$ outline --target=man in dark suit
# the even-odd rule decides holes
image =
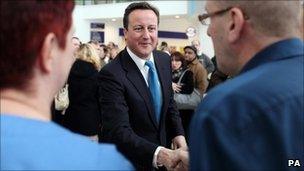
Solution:
[[[100,71],[100,99],[103,124],[102,135],[102,139],[107,142],[115,143],[120,151],[128,157],[139,170],[150,170],[163,165],[167,168],[172,169],[181,161],[180,156],[188,153],[182,150],[188,149],[186,143],[180,117],[173,98],[172,83],[171,78],[170,57],[165,53],[155,50],[157,43],[157,36],[159,20],[159,14],[158,10],[146,2],[131,3],[126,9],[123,20],[124,30],[124,34],[127,46],[123,51],[119,53],[115,59]],[[166,148],[172,142],[174,150]]]
[[[212,39],[214,45],[218,69],[233,78],[210,90],[199,106],[192,120],[190,136],[190,167],[194,170],[296,170],[303,166],[304,156],[304,126],[303,55],[303,41],[299,39],[299,20],[300,5],[299,1],[264,1],[206,1],[206,14],[200,16],[201,23],[207,23],[209,17],[208,34]]]

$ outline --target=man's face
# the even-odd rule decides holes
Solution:
[[[197,49],[199,50],[200,48],[200,43],[197,41],[193,41],[192,43],[192,47],[193,46]]]
[[[80,46],[80,41],[78,39],[74,38],[72,38],[72,43],[75,50],[76,51]]]
[[[105,53],[104,48],[100,46],[100,47],[99,50],[100,48],[99,54],[99,56],[102,60],[105,56]]]
[[[231,68],[230,63],[234,62],[234,59],[231,58],[229,54],[230,54],[229,46],[228,42],[226,38],[225,25],[226,21],[225,20],[225,15],[218,15],[210,18],[211,22],[211,23],[208,27],[207,34],[211,37],[213,44],[217,62],[217,67],[218,65],[219,70],[227,74]],[[218,7],[217,4],[213,1],[207,1],[206,5],[206,9],[207,13],[211,13],[220,10],[222,10],[222,8]]]
[[[192,61],[196,58],[196,54],[195,53],[192,49],[188,48],[186,48],[185,50],[184,48],[184,53],[185,53],[184,57],[186,61]]]
[[[79,49],[80,45],[80,41],[77,39],[76,38],[72,38],[72,43],[74,51],[74,55],[76,55],[76,51]]]
[[[91,43],[90,45],[95,49],[97,54],[101,54],[100,53],[101,48],[99,44]]]
[[[133,10],[129,15],[128,20],[129,18],[128,29],[124,29],[124,33],[127,45],[134,54],[141,58],[146,59],[156,47],[158,40],[158,22],[156,14],[151,10]]]

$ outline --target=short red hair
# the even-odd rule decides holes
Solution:
[[[53,33],[56,35],[60,48],[64,49],[66,44],[66,37],[72,23],[72,12],[74,8],[74,1],[70,0],[24,0],[20,1],[6,0],[1,0],[1,47],[0,74],[0,89],[11,87],[20,88],[24,88],[27,82],[32,76],[33,66],[37,58],[40,54],[44,39],[48,33]]]

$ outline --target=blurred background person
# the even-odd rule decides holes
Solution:
[[[193,46],[187,46],[185,47],[184,48],[184,53],[185,53],[184,57],[186,61],[187,65],[187,66],[193,74],[194,86],[194,88],[198,89],[202,96],[204,94],[206,90],[208,85],[207,76],[207,72],[203,66],[199,61],[197,57],[197,49]]]
[[[94,140],[98,141],[98,135],[101,130],[101,120],[98,97],[97,74],[101,67],[100,59],[94,48],[89,44],[82,44],[76,53],[76,60],[71,69],[67,82],[69,86],[68,89],[69,99],[70,103],[66,111],[64,118],[64,126],[74,132],[82,134],[87,136]]]
[[[164,52],[168,54],[169,56],[170,54],[169,50],[170,52],[170,50],[167,42],[163,41],[162,40],[160,47],[159,45],[159,50]]]
[[[79,47],[80,47],[81,43],[80,39],[77,37],[72,37],[72,43],[75,50],[75,53]]]
[[[113,49],[114,48],[116,44],[114,42],[110,41],[107,45],[107,46],[109,49]]]
[[[74,134],[58,125],[51,122],[51,116],[50,107],[55,95],[64,84],[68,75],[70,68],[74,61],[73,54],[72,36],[74,32],[72,24],[72,14],[74,6],[74,1],[37,1],[33,0],[23,1],[9,1],[3,0],[0,2],[1,14],[0,26],[1,32],[1,43],[2,47],[0,65],[0,93],[1,151],[1,170],[129,170],[133,168],[127,160],[116,150],[115,146],[103,144],[99,145],[90,141],[86,138],[82,136]]]
[[[171,54],[172,75],[172,87],[174,91],[174,93],[185,94],[190,94],[193,92],[194,88],[193,74],[187,67],[186,62],[184,59],[183,55],[179,52],[175,52]],[[188,139],[188,130],[189,126],[194,110],[195,109],[180,109],[178,105],[177,107],[178,109],[181,117],[183,126],[185,131],[186,139],[187,141]]]
[[[224,73],[218,69],[216,61],[216,56],[214,56],[211,60],[213,63],[215,67],[215,69],[212,73],[210,77],[208,86],[206,92],[210,91],[211,89],[227,80],[228,78],[228,76]]]
[[[112,48],[110,50],[110,54],[109,61],[111,61],[115,59],[117,55],[120,51],[118,45],[116,45],[114,44]]]
[[[101,43],[99,41],[95,40],[91,40],[87,43],[89,44],[97,51],[99,51]],[[98,52],[97,53],[98,55]]]
[[[52,121],[53,121],[61,125],[63,124],[64,115],[67,108],[69,104],[68,93],[68,84],[66,84],[56,93],[55,98],[52,104],[51,109],[52,117]],[[72,37],[71,42],[72,40],[73,50],[73,57],[76,57],[76,53],[81,43],[78,37]]]
[[[109,59],[109,57],[107,55],[108,51],[107,53],[107,49],[106,45],[102,44],[100,44],[100,51],[99,56],[101,64],[101,68],[107,64]]]
[[[212,73],[215,69],[214,65],[209,57],[203,53],[201,49],[201,45],[199,40],[194,40],[191,42],[191,46],[194,46],[197,50],[197,56],[199,60],[203,65],[207,72],[207,74],[208,74]]]
[[[169,53],[171,54],[177,51],[177,47],[175,46],[170,46],[169,49]]]

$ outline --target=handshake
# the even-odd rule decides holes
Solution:
[[[158,154],[157,159],[157,164],[159,165],[163,165],[169,170],[185,171],[189,169],[189,155],[187,145],[184,137],[182,136],[178,136],[174,138],[172,144],[172,150],[170,149],[165,148],[161,148]]]

